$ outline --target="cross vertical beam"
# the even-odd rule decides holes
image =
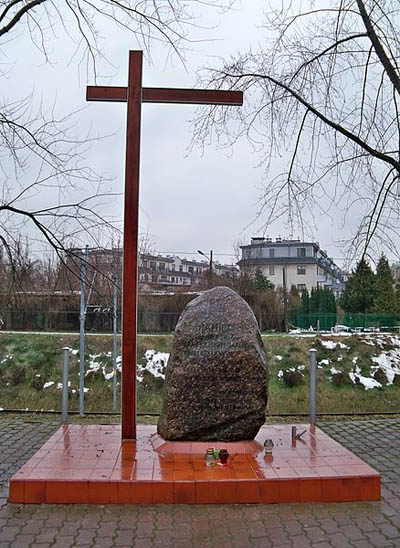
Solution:
[[[124,228],[123,272],[123,292],[122,307],[123,311],[122,364],[122,439],[136,439],[136,362],[137,340],[137,295],[138,273],[138,243],[140,144],[142,89],[142,51],[129,51],[129,75],[127,93],[127,127],[126,150],[125,185]]]
[[[146,102],[153,103],[170,103],[239,106],[243,105],[243,95],[242,91],[222,90],[210,90],[159,88],[142,88],[142,51],[129,51],[129,74],[128,87],[120,87],[88,86],[86,95],[87,101],[128,102],[126,152],[124,224],[123,281],[123,296],[122,300],[123,312],[122,351],[122,439],[136,439],[136,371],[138,260],[139,204],[140,131],[141,127],[141,104]]]

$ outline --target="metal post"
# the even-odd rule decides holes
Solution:
[[[85,319],[86,315],[85,308],[85,289],[86,273],[88,257],[88,246],[86,246],[85,255],[85,259],[81,259],[80,270],[80,349],[79,372],[79,413],[82,417],[84,414],[84,388],[85,366],[85,360],[84,356],[85,348],[84,340],[85,328]]]
[[[209,271],[209,289],[213,288],[212,287],[213,273],[213,250],[210,250],[210,254]]]
[[[63,360],[62,383],[62,423],[67,425],[68,421],[68,402],[69,368],[69,348],[64,346],[63,351]]]
[[[115,412],[117,409],[117,320],[118,316],[117,307],[117,290],[118,292],[117,283],[117,274],[113,274],[112,278],[113,284],[113,411]]]
[[[311,425],[315,425],[316,419],[316,375],[317,371],[316,358],[317,349],[310,349],[310,405],[309,416]]]

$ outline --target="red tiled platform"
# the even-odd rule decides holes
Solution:
[[[376,500],[380,500],[380,476],[376,471],[319,429],[305,425],[297,425],[298,431],[307,430],[301,441],[291,442],[291,425],[263,426],[255,441],[231,443],[219,442],[166,442],[157,436],[154,426],[139,425],[137,442],[121,442],[120,426],[71,425],[61,427],[35,455],[12,477],[10,483],[10,503],[140,503],[260,503]],[[211,446],[226,447],[230,455],[228,466],[205,467],[204,451]],[[266,438],[272,438],[275,444],[272,457],[264,456],[262,444]]]

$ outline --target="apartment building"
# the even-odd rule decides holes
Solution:
[[[197,261],[175,256],[166,256],[160,255],[142,254],[139,263],[139,277],[141,282],[152,285],[194,287],[204,285],[210,272],[210,263],[204,260]],[[214,261],[212,267],[213,275],[230,280],[237,276],[239,272],[237,266],[233,265],[223,265]]]
[[[242,255],[238,264],[242,272],[253,272],[258,269],[277,287],[285,285],[289,289],[293,284],[300,292],[306,289],[310,292],[312,288],[329,288],[339,297],[344,286],[344,277],[342,272],[332,259],[328,256],[326,251],[322,250],[317,242],[305,242],[298,240],[276,238],[274,242],[270,237],[253,237],[249,245],[241,246]]]
[[[139,278],[142,288],[173,287],[193,288],[198,289],[203,286],[207,287],[210,265],[207,260],[191,260],[176,256],[142,253],[139,258]],[[122,248],[109,249],[105,248],[88,249],[88,258],[87,279],[97,292],[103,293],[111,287],[110,281],[115,272],[121,278],[123,257]],[[79,279],[80,261],[85,255],[85,250],[76,248],[70,249],[65,261],[61,266],[58,284],[58,289],[79,289]],[[213,276],[230,280],[239,275],[239,268],[235,265],[223,265],[214,260],[212,268]]]
[[[400,263],[392,263],[390,267],[394,278],[396,282],[400,279]]]

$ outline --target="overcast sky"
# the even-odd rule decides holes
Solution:
[[[141,229],[151,234],[154,250],[182,255],[213,249],[218,261],[230,263],[234,258],[233,249],[236,242],[249,242],[251,236],[259,234],[263,219],[253,222],[257,212],[263,172],[245,139],[237,143],[232,153],[210,147],[203,154],[197,149],[187,155],[191,137],[190,119],[194,116],[194,107],[186,105],[157,105],[143,104],[142,114],[141,195]],[[114,180],[111,186],[115,192],[123,192],[124,177],[126,104],[85,103],[85,85],[94,83],[93,74],[87,75],[83,67],[78,68],[78,58],[71,58],[75,47],[61,29],[51,43],[51,64],[46,63],[21,26],[20,32],[13,35],[13,40],[3,48],[2,62],[14,63],[2,93],[4,97],[20,97],[33,91],[47,105],[54,105],[58,116],[84,108],[79,115],[75,130],[82,137],[88,133],[112,136],[94,144],[86,153],[86,163]],[[210,8],[203,7],[199,12],[204,17],[197,22],[206,28],[194,28],[191,37],[194,41],[187,52],[185,66],[175,57],[169,55],[165,44],[154,44],[152,51],[152,62],[144,61],[143,80],[145,86],[166,87],[194,87],[197,71],[201,66],[217,63],[216,59],[262,43],[262,10],[266,4],[264,0],[243,0],[242,7],[222,15]],[[102,43],[104,55],[113,65],[99,61],[99,84],[122,86],[127,84],[128,51],[138,47],[131,35],[111,25],[105,25],[99,28],[106,38]],[[332,224],[331,218],[320,218],[319,230],[314,232],[313,237],[340,264],[341,250],[337,242],[349,234]],[[100,212],[122,219],[122,197],[108,201]],[[273,237],[289,235],[283,224],[275,224],[267,233]],[[285,167],[288,158],[273,159],[272,175]],[[49,192],[48,200],[57,199]]]

